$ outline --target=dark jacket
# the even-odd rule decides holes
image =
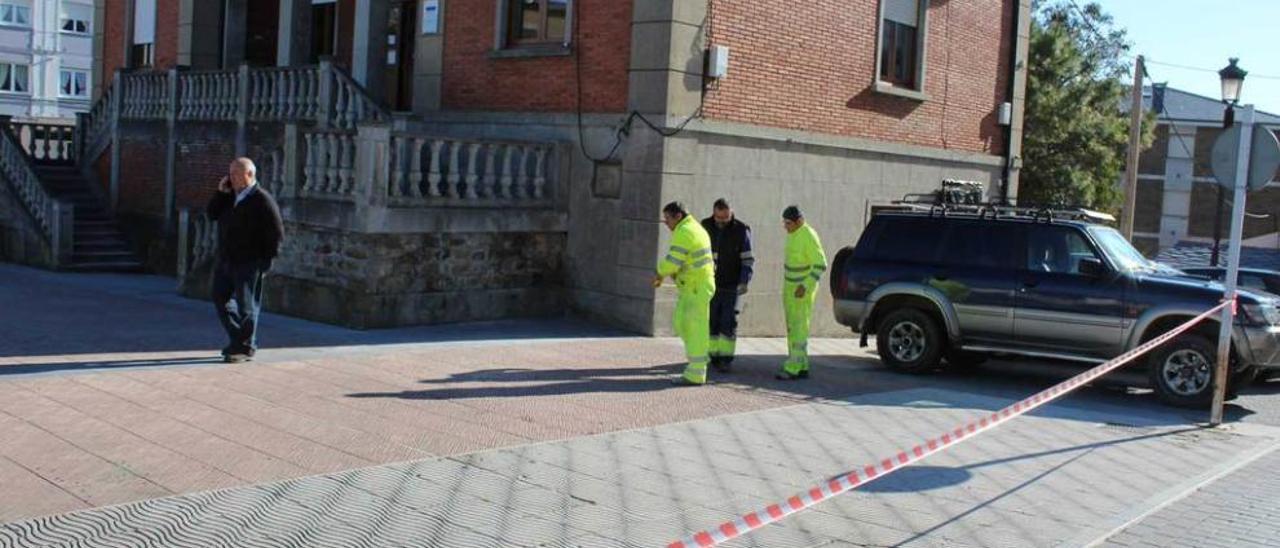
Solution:
[[[233,264],[241,264],[270,261],[278,256],[284,233],[282,219],[277,203],[271,195],[258,184],[240,204],[236,206],[234,193],[217,192],[207,205],[207,214],[218,224],[218,260]]]
[[[748,225],[734,218],[722,229],[718,226],[713,217],[708,217],[702,221],[702,225],[710,236],[715,263],[715,279],[717,292],[742,291],[752,278],[754,260],[752,252],[751,233]]]

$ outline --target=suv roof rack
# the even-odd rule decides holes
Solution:
[[[1116,222],[1116,218],[1110,214],[1081,207],[1059,207],[1016,205],[1001,203],[977,203],[963,204],[933,203],[911,200],[899,200],[891,203],[905,211],[926,213],[931,217],[935,216],[944,217],[956,215],[975,216],[982,218],[1019,218],[1047,222],[1055,220],[1073,220],[1100,224]]]

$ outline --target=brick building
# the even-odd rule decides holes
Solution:
[[[1219,226],[1222,240],[1229,239],[1231,212],[1231,193],[1228,189],[1219,196],[1219,186],[1211,171],[1211,156],[1215,140],[1222,134],[1223,104],[1218,100],[1171,88],[1164,88],[1163,111],[1156,113],[1157,126],[1155,143],[1139,157],[1138,189],[1134,219],[1134,244],[1150,257],[1179,244],[1199,246],[1213,242],[1215,226]],[[1280,172],[1273,183],[1247,196],[1247,216],[1243,234],[1245,246],[1280,249]],[[1256,122],[1280,135],[1280,116],[1257,111]],[[1144,109],[1152,110],[1152,91],[1149,87],[1144,90]]]
[[[664,202],[680,199],[703,217],[716,197],[726,197],[755,229],[758,278],[745,302],[744,333],[781,333],[781,208],[799,203],[832,254],[856,240],[873,206],[937,188],[944,178],[982,182],[991,198],[1015,196],[1031,0],[814,0],[806,2],[727,0],[210,0],[97,0],[102,32],[95,36],[96,59],[105,78],[95,114],[85,118],[81,165],[98,183],[138,245],[159,266],[177,261],[184,279],[195,280],[209,244],[197,215],[182,212],[201,205],[233,153],[257,157],[264,182],[281,197],[292,240],[269,285],[268,307],[303,316],[364,327],[571,311],[644,333],[667,332],[674,293],[647,284],[668,237],[658,213]],[[818,333],[837,333],[826,294],[814,314]]]

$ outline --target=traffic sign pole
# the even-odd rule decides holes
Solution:
[[[1231,306],[1224,307],[1221,313],[1213,396],[1210,421],[1210,426],[1219,426],[1222,422],[1229,368],[1230,346],[1235,316],[1238,304],[1234,302],[1236,295],[1241,249],[1242,245],[1246,194],[1248,187],[1250,146],[1253,139],[1254,109],[1253,105],[1245,105],[1240,121],[1241,127],[1234,181],[1234,196],[1232,204],[1231,230],[1228,242],[1228,268],[1224,283],[1224,302],[1233,302]]]

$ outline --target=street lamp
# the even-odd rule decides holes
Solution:
[[[1222,100],[1225,106],[1223,121],[1223,129],[1229,129],[1234,123],[1234,107],[1238,103],[1247,72],[1237,66],[1238,58],[1229,58],[1229,65],[1218,71],[1220,77]],[[1224,199],[1222,186],[1218,184],[1217,191],[1218,202],[1215,214],[1214,241],[1210,262],[1212,266],[1218,266],[1220,255],[1220,247],[1222,216],[1222,210]]]

